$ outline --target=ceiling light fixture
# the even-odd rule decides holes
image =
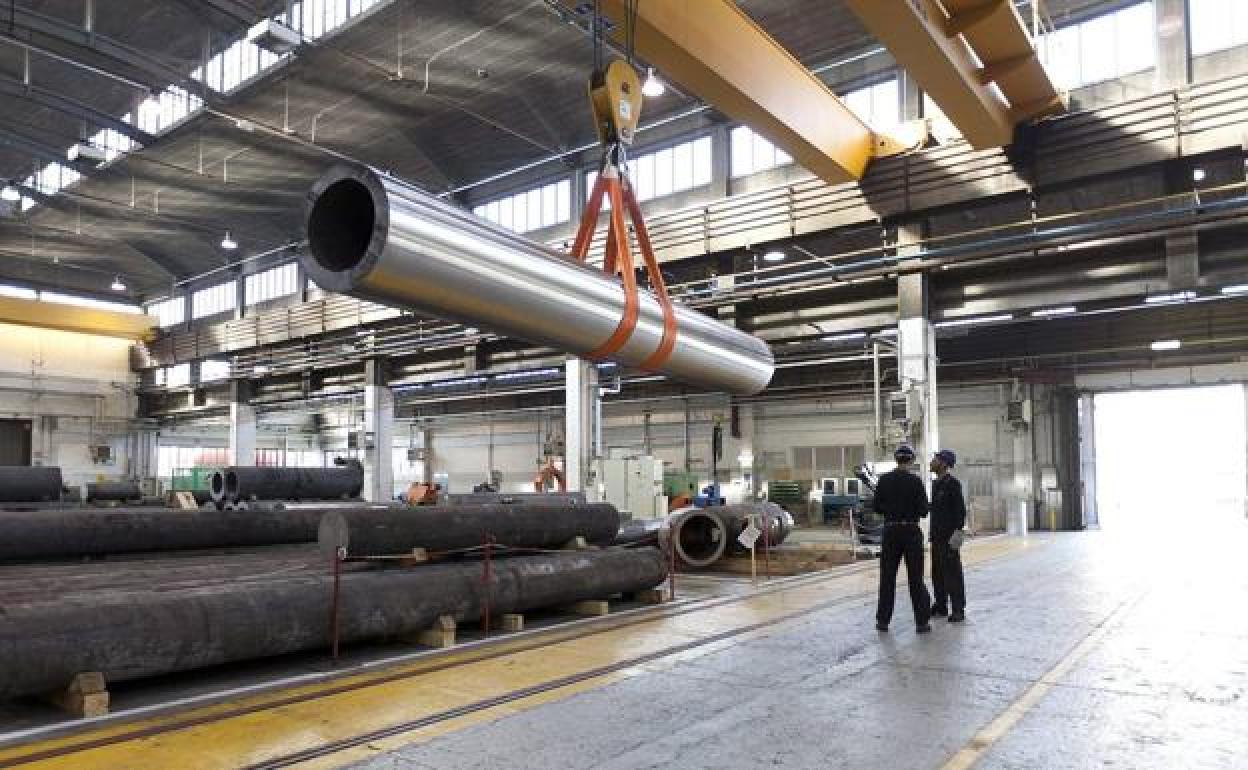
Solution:
[[[1195,168],[1192,173],[1192,177],[1194,182],[1200,182],[1204,181],[1207,175],[1205,170],[1202,168]]]
[[[1183,291],[1173,293],[1149,296],[1144,300],[1148,304],[1156,304],[1172,302],[1179,302],[1193,299],[1198,295],[1193,291]]]
[[[1176,350],[1181,348],[1181,341],[1176,339],[1172,339],[1168,340],[1161,340],[1152,342],[1150,348],[1154,351],[1167,351]]]
[[[231,233],[227,230],[220,243],[221,248],[227,250],[237,250],[238,244],[232,237]]]
[[[110,287],[113,291],[122,292],[126,290],[127,286],[122,280],[120,276],[115,276]]]
[[[827,342],[834,342],[847,341],[865,338],[866,336],[866,332],[853,332],[849,333],[838,334],[821,337],[821,340]]]
[[[1072,314],[1076,312],[1076,307],[1072,306],[1066,306],[1062,307],[1052,308],[1033,311],[1030,316],[1037,317],[1048,317]]]
[[[19,201],[22,197],[20,192],[16,187],[10,186],[5,186],[0,192],[0,199],[7,201],[14,202]]]
[[[1003,314],[1001,315],[958,319],[942,321],[932,325],[937,328],[944,328],[1009,321],[1013,319],[1013,314]]]
[[[766,252],[763,256],[763,261],[770,263],[778,263],[784,261],[787,255],[784,251],[776,249]]]
[[[1235,285],[1224,287],[1220,290],[1222,294],[1229,295],[1235,295],[1248,293],[1248,284],[1241,284],[1239,285]]]
[[[665,91],[665,86],[661,80],[656,74],[653,67],[647,69],[647,76],[642,87],[642,94],[649,98],[656,98],[663,95]]]

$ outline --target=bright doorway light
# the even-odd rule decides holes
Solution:
[[[1136,532],[1144,527],[1170,538],[1201,537],[1207,525],[1219,522],[1243,522],[1248,471],[1245,442],[1245,393],[1242,385],[1162,389],[1097,394],[1094,399],[1095,481],[1098,517],[1104,527]]]

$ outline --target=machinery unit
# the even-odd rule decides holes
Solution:
[[[601,475],[603,486],[603,499],[616,507],[625,518],[642,519],[658,518],[667,514],[667,497],[664,490],[663,461],[648,455],[609,457],[601,459]]]

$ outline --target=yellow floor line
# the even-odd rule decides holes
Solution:
[[[384,673],[392,677],[396,671],[411,674],[377,683],[378,673],[359,675],[119,725],[0,751],[0,767],[38,751],[69,750],[63,755],[20,766],[43,768],[159,770],[176,767],[233,768],[261,762],[409,722],[419,717],[486,700],[577,673],[589,671],[784,616],[839,598],[849,598],[872,593],[878,580],[875,569],[847,574],[830,573],[826,578],[679,615],[663,617],[527,650],[505,651],[477,661],[471,652],[446,657],[399,666]],[[636,672],[626,671],[587,680],[378,741],[377,746],[398,747],[606,685]],[[1014,540],[995,540],[967,550],[970,565],[1011,552],[1027,544]],[[332,767],[371,755],[366,748],[345,751],[307,766]],[[187,719],[200,719],[203,723],[142,737],[123,737],[139,729],[155,729]],[[745,637],[737,637],[676,656],[705,655]],[[120,738],[115,743],[77,750],[73,747],[108,738]],[[332,690],[354,683],[363,687],[337,692]],[[293,703],[279,703],[294,696],[311,696]]]
[[[979,762],[987,751],[1019,723],[1027,713],[1039,703],[1110,632],[1114,621],[1143,598],[1143,593],[1121,604],[1095,628],[1068,652],[1061,660],[1045,673],[1002,712],[975,735],[970,742],[956,753],[943,765],[941,770],[967,770]]]

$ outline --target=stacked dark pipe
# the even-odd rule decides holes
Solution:
[[[231,466],[215,471],[210,480],[212,499],[218,506],[252,500],[284,500],[297,501],[336,500],[358,498],[363,488],[363,466],[356,460],[347,460],[336,468],[262,467]]]
[[[63,484],[61,468],[53,466],[0,466],[0,502],[56,502],[62,499]]]
[[[571,504],[563,499],[550,506],[539,503],[419,507],[407,509],[287,510],[234,512],[133,509],[38,512],[0,519],[0,560],[51,558],[137,551],[316,540],[318,523],[321,548],[336,555],[339,548],[356,557],[408,553],[417,548],[449,552],[468,551],[488,540],[499,546],[487,572],[480,559],[469,554],[412,568],[347,564],[339,586],[338,639],[343,643],[408,635],[429,627],[443,614],[462,621],[478,618],[486,605],[492,613],[518,612],[649,589],[665,580],[667,561],[656,548],[643,547],[533,552],[558,547],[578,537],[592,543],[610,543],[619,528],[619,514],[609,505]],[[4,604],[0,590],[0,699],[64,688],[77,673],[99,671],[111,682],[326,647],[332,639],[327,621],[334,584],[329,559],[317,558],[326,571],[279,574],[268,580],[103,594],[72,601]]]

